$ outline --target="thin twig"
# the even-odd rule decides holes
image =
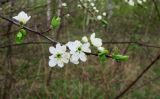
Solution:
[[[139,80],[153,65],[160,59],[160,53],[146,68],[138,75],[140,76],[137,76],[135,80],[128,85],[124,90],[117,95],[114,99],[120,99],[123,95],[124,97],[124,94],[130,90]]]
[[[50,41],[54,44],[58,42],[56,41],[55,41],[49,37],[42,34],[44,32],[41,33],[37,31],[31,29],[25,26],[23,26],[23,28],[35,34],[39,35],[44,38]],[[16,22],[15,22],[12,20],[3,16],[0,14],[0,18],[1,18],[7,21],[12,23],[17,26],[20,26],[20,24]]]
[[[154,78],[149,80],[146,82],[140,85],[138,85],[140,86],[133,89],[132,88],[130,92],[132,92],[138,89],[142,88],[151,84],[151,82],[155,81],[160,79],[160,76],[158,76]]]

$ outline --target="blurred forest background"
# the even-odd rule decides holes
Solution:
[[[133,7],[124,1],[126,0],[90,0],[95,4],[94,6],[100,11],[94,12],[90,5],[89,0],[85,3],[86,9],[77,5],[81,4],[79,0],[0,0],[0,14],[8,18],[12,19],[12,17],[17,15],[20,11],[24,11],[32,17],[26,26],[31,28],[34,30],[41,32],[49,29],[51,20],[53,16],[61,16],[61,24],[58,29],[44,33],[57,41],[65,42],[78,39],[79,41],[84,34],[88,36],[92,33],[95,32],[97,36],[103,39],[105,48],[111,51],[111,52],[117,50],[121,53],[129,56],[129,60],[125,62],[117,62],[108,58],[105,64],[101,64],[96,56],[88,56],[87,62],[79,64],[80,65],[66,64],[63,69],[58,67],[52,68],[48,66],[48,58],[50,54],[48,49],[51,44],[47,43],[45,39],[28,31],[24,44],[17,45],[15,42],[15,36],[19,28],[7,21],[0,18],[0,99],[112,99],[130,84],[157,55],[160,51],[160,0],[148,0],[141,4],[135,3]],[[121,99],[160,99],[160,63],[158,60],[154,65]],[[103,19],[107,21],[109,25],[104,25],[101,21],[95,20],[98,15],[102,15]],[[101,14],[106,11],[106,17]],[[65,2],[68,6],[61,6]],[[87,9],[91,10],[90,13]]]

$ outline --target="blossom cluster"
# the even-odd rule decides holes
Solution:
[[[86,62],[87,60],[87,55],[85,54],[91,53],[91,48],[89,47],[93,46],[100,52],[104,50],[105,50],[102,46],[102,39],[98,38],[95,37],[95,33],[92,33],[90,37],[90,41],[86,36],[82,37],[82,40],[81,41],[77,40],[73,41],[69,41],[69,42],[63,45],[59,43],[57,43],[55,47],[53,46],[52,45],[49,49],[49,52],[53,55],[49,56],[49,66],[51,67],[55,67],[56,65],[60,67],[63,67],[65,63],[69,63],[70,62],[74,64],[78,64],[81,62],[79,61]]]
[[[95,33],[92,33],[89,40],[87,37],[87,36],[82,37],[82,39],[81,41],[77,40],[73,41],[69,41],[68,43],[64,44],[57,43],[55,47],[53,46],[49,47],[49,52],[53,55],[49,56],[49,61],[48,63],[50,67],[54,67],[56,66],[63,67],[65,63],[69,63],[70,62],[74,64],[78,64],[81,62],[79,61],[86,62],[87,60],[87,54],[91,53],[91,46],[92,46],[97,49],[99,53],[98,54],[103,61],[105,57],[106,59],[106,54],[107,50],[103,47],[102,46],[102,39],[98,38],[95,37]],[[23,28],[23,25],[27,23],[30,20],[31,16],[29,16],[23,11],[21,11],[18,15],[13,17],[13,19],[17,20],[20,24],[21,29],[20,30],[17,34],[16,37],[17,42],[20,43],[22,42],[26,34],[26,32]],[[58,26],[60,22],[60,19],[54,17],[52,22],[51,23],[54,28]],[[124,60],[128,59],[128,56],[116,55],[115,54],[113,58],[116,60]],[[63,4],[63,6],[67,6],[67,4]],[[87,0],[89,1],[91,0]]]
[[[105,17],[107,15],[106,12],[102,12],[102,14],[99,14],[100,12],[96,6],[96,0],[80,0],[83,5],[84,6],[88,9],[93,10],[91,11],[95,12],[96,15],[97,13],[96,19],[98,20],[102,20],[103,16]],[[82,8],[82,5],[79,3],[77,6],[77,7]]]
[[[134,0],[136,1],[132,0],[126,0],[124,1],[130,5],[130,6],[134,6],[136,3],[141,4],[145,3],[147,1],[145,0]]]

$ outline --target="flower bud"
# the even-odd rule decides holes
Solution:
[[[85,35],[83,38],[82,36],[82,40],[84,43],[88,42],[88,39]]]
[[[106,49],[103,47],[98,47],[98,51],[101,52],[102,52]]]

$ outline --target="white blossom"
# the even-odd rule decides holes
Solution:
[[[142,0],[137,0],[138,5],[139,4],[142,4],[143,3]]]
[[[97,18],[97,20],[102,20],[102,16],[100,15],[98,15]]]
[[[129,5],[134,6],[134,4],[135,4],[133,0],[128,0],[130,1],[127,1]]]
[[[79,3],[77,6],[77,7],[81,8],[82,7]]]
[[[66,14],[67,17],[70,17],[70,14]]]
[[[88,41],[88,39],[85,35],[83,38],[82,36],[82,41],[85,43],[89,42]]]
[[[22,11],[16,16],[12,18],[20,22],[21,23],[26,24],[29,20],[31,17],[32,16],[28,16],[24,11]]]
[[[97,47],[97,48],[102,46],[102,39],[98,38],[95,38],[95,33],[92,33],[90,37],[91,42],[93,46]]]
[[[89,5],[86,3],[84,3],[84,6],[87,7]]]
[[[94,3],[90,3],[90,4],[93,8],[95,5]]]
[[[99,11],[100,10],[96,10],[94,11],[98,13]]]
[[[66,3],[62,3],[62,6],[65,7],[68,5]]]
[[[103,12],[102,15],[105,16],[106,16],[106,12]]]
[[[52,46],[49,48],[50,53],[53,54],[48,58],[50,59],[49,62],[49,66],[52,67],[56,66],[57,64],[59,67],[63,67],[64,65],[64,63],[68,63],[70,58],[70,54],[66,52],[66,46],[65,45],[61,46],[58,42],[58,44],[56,44],[56,48]]]
[[[77,40],[73,42],[68,42],[67,45],[70,50],[70,52],[71,56],[70,61],[75,64],[79,64],[79,60],[83,61],[84,63],[87,59],[87,55],[84,53],[91,53],[90,44],[91,43],[85,43],[83,44],[79,41]]]
[[[97,10],[97,8],[95,7],[92,8],[95,10]]]

